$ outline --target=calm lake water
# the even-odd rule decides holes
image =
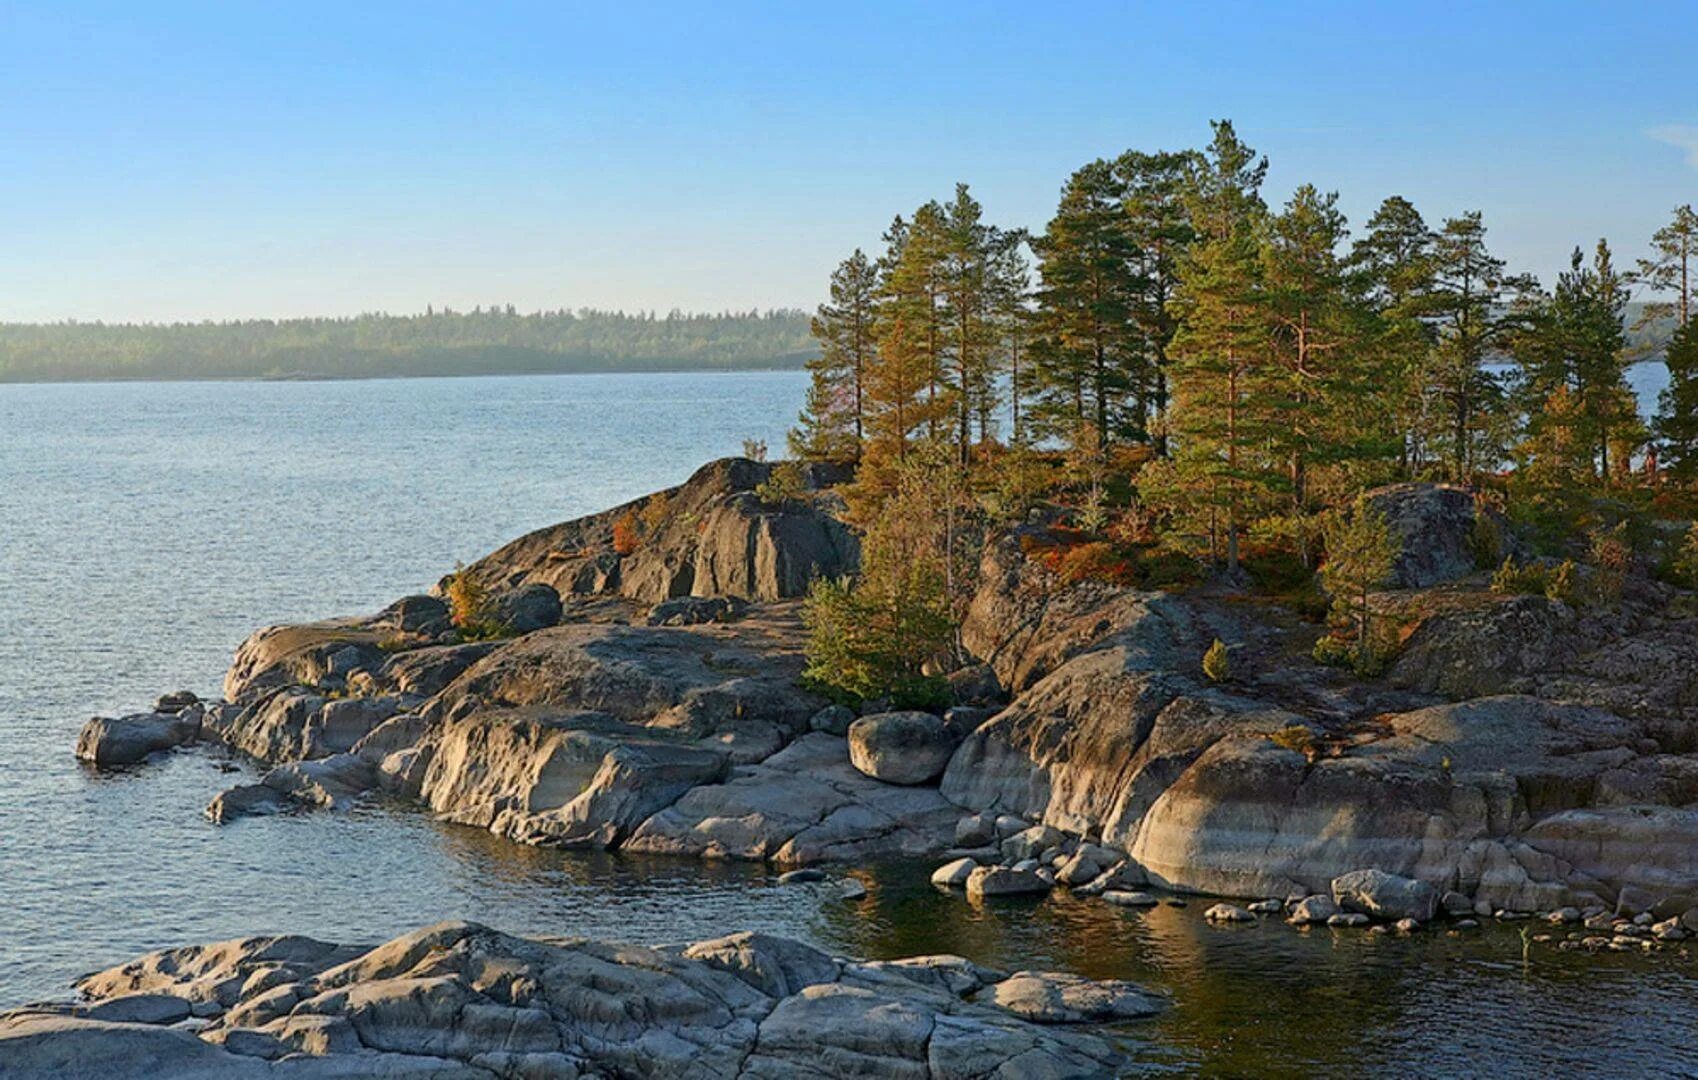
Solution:
[[[1133,1032],[1140,1060],[1152,1070],[1223,1075],[1698,1075],[1698,964],[1685,956],[1580,958],[1536,948],[1525,963],[1517,929],[1399,939],[1329,931],[1299,933],[1276,923],[1220,930],[1203,924],[1200,904],[1136,913],[1062,896],[977,910],[926,885],[926,867],[857,868],[872,895],[849,905],[811,887],[781,887],[762,869],[536,851],[435,822],[404,806],[371,806],[350,814],[258,818],[217,829],[200,815],[210,797],[235,781],[208,752],[183,753],[121,774],[95,775],[76,764],[71,747],[86,716],[134,709],[177,686],[213,695],[236,643],[262,623],[372,610],[523,532],[679,481],[707,458],[737,452],[746,436],[779,446],[805,386],[799,373],[498,378],[369,382],[0,386],[0,1007],[62,994],[73,976],[156,947],[280,930],[368,942],[444,917],[474,918],[504,929],[666,942],[762,928],[847,953],[885,957],[946,950],[1005,967],[1042,966],[1134,979],[1173,994],[1175,1009]]]

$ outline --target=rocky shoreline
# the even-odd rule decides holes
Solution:
[[[89,722],[77,754],[96,767],[118,767],[198,741],[219,744],[269,766],[261,781],[226,790],[207,809],[218,823],[257,813],[340,807],[379,789],[415,800],[443,818],[528,844],[765,861],[785,868],[886,859],[930,861],[939,888],[960,888],[970,902],[1067,888],[1130,908],[1195,894],[1246,902],[1210,909],[1224,923],[1277,915],[1293,923],[1407,932],[1439,919],[1460,933],[1480,919],[1549,918],[1563,948],[1665,948],[1698,930],[1698,605],[1691,594],[1635,575],[1612,611],[1582,610],[1543,596],[1497,596],[1477,568],[1475,501],[1452,488],[1409,483],[1374,494],[1404,546],[1395,588],[1375,596],[1375,608],[1404,626],[1400,656],[1383,677],[1362,680],[1310,660],[1315,628],[1273,602],[1206,587],[1175,594],[1058,580],[1039,555],[1053,534],[1043,523],[1014,528],[989,544],[962,638],[978,662],[951,674],[955,705],[937,715],[834,705],[803,688],[800,597],[812,577],[852,572],[858,553],[828,469],[808,470],[805,492],[768,504],[760,492],[773,466],[733,458],[706,466],[681,487],[519,538],[463,571],[490,595],[511,637],[466,642],[451,624],[443,592],[403,598],[375,615],[261,629],[240,646],[217,702],[169,694],[151,712]],[[1206,678],[1200,658],[1216,639],[1229,647],[1231,678]],[[618,534],[643,520],[640,544]]]

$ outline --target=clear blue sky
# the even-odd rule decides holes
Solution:
[[[1478,207],[1502,255],[1548,279],[1572,247],[1607,235],[1628,261],[1677,202],[1698,202],[1698,3],[983,4],[673,5],[286,3],[0,3],[0,320],[185,319],[420,310],[426,304],[715,309],[816,304],[831,266],[856,245],[873,245],[890,217],[967,180],[999,223],[1041,226],[1068,171],[1100,154],[1201,144],[1211,117],[1232,117],[1241,135],[1272,158],[1269,194],[1276,202],[1302,181],[1337,190],[1356,224],[1388,193],[1410,196],[1430,220]]]

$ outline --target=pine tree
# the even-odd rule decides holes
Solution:
[[[1172,301],[1177,291],[1181,264],[1196,236],[1184,200],[1187,180],[1199,165],[1199,156],[1193,151],[1146,153],[1128,151],[1115,161],[1115,170],[1124,190],[1123,203],[1126,225],[1134,251],[1134,297],[1131,316],[1139,328],[1146,357],[1142,368],[1145,382],[1139,389],[1139,424],[1150,431],[1157,456],[1167,456],[1168,352],[1177,329]]]
[[[1524,456],[1561,452],[1573,458],[1550,471],[1587,479],[1606,479],[1628,463],[1625,455],[1618,459],[1611,454],[1626,432],[1639,430],[1636,406],[1626,382],[1626,340],[1624,320],[1628,286],[1614,267],[1608,244],[1599,240],[1591,267],[1586,266],[1579,248],[1572,253],[1570,269],[1560,275],[1553,295],[1534,300],[1524,325],[1515,336],[1513,350],[1521,372],[1516,394],[1527,419],[1528,439]],[[1561,408],[1548,408],[1559,389],[1566,395]],[[1559,434],[1549,429],[1560,426],[1569,429]]]
[[[1175,464],[1181,483],[1200,504],[1209,507],[1211,547],[1222,533],[1228,572],[1238,571],[1240,535],[1250,516],[1266,504],[1277,475],[1269,470],[1265,452],[1276,418],[1270,406],[1270,381],[1258,242],[1266,209],[1258,193],[1268,164],[1238,139],[1229,121],[1214,123],[1215,137],[1205,161],[1195,172],[1187,193],[1187,207],[1198,238],[1187,254],[1173,304],[1180,327],[1172,343],[1172,424]]]
[[[1030,416],[1042,435],[1066,438],[1088,425],[1108,442],[1143,436],[1136,408],[1136,388],[1147,383],[1140,334],[1132,315],[1136,292],[1133,265],[1135,249],[1127,229],[1122,204],[1124,189],[1109,162],[1098,160],[1073,173],[1064,187],[1057,213],[1032,246],[1038,257],[1041,282],[1030,353],[1035,365],[1036,396]]]
[[[924,374],[925,425],[928,437],[935,438],[950,409],[944,361],[947,326],[943,301],[946,285],[945,262],[949,246],[948,219],[945,209],[934,200],[920,207],[909,222],[898,217],[886,236],[887,252],[881,263],[881,352],[896,319],[903,320],[904,349],[917,351]]]
[[[1665,357],[1670,379],[1669,385],[1661,392],[1656,428],[1661,441],[1662,464],[1674,480],[1689,484],[1698,483],[1698,320],[1692,320],[1678,329],[1668,345]]]
[[[1433,246],[1434,275],[1429,312],[1438,321],[1439,339],[1426,380],[1445,407],[1446,421],[1435,434],[1436,440],[1448,444],[1450,478],[1462,484],[1469,481],[1477,467],[1495,465],[1501,454],[1495,437],[1503,416],[1503,387],[1489,365],[1519,322],[1512,301],[1533,287],[1528,279],[1506,275],[1504,262],[1490,254],[1485,243],[1486,229],[1478,211],[1444,221]]]
[[[1002,231],[982,222],[982,206],[970,195],[967,184],[958,184],[954,200],[944,210],[944,241],[941,270],[943,318],[947,328],[947,351],[955,420],[955,441],[960,462],[970,461],[973,418],[978,417],[984,425],[995,409],[997,391],[996,346],[997,259],[1004,244]]]
[[[1418,475],[1428,459],[1427,439],[1439,407],[1424,377],[1436,338],[1433,324],[1425,318],[1431,304],[1434,273],[1433,249],[1435,237],[1414,205],[1399,195],[1386,198],[1369,221],[1367,234],[1353,246],[1349,264],[1355,285],[1375,312],[1379,351],[1385,360],[1380,397],[1400,443],[1399,464],[1404,475]]]
[[[821,348],[820,355],[806,364],[811,380],[799,425],[788,434],[792,454],[809,460],[858,461],[866,435],[865,383],[868,368],[876,356],[875,338],[877,274],[874,265],[859,248],[832,273],[829,302],[820,306],[810,328]]]
[[[1260,274],[1278,385],[1272,404],[1283,414],[1284,422],[1269,425],[1275,452],[1286,470],[1293,538],[1306,565],[1309,551],[1306,521],[1312,510],[1309,473],[1316,467],[1368,459],[1384,452],[1378,423],[1361,404],[1374,395],[1377,376],[1366,307],[1352,289],[1339,252],[1346,236],[1345,217],[1336,207],[1337,194],[1321,194],[1311,185],[1302,185],[1268,226],[1262,241]]]
[[[1332,614],[1335,625],[1349,633],[1354,640],[1352,659],[1358,671],[1371,674],[1379,660],[1374,651],[1370,594],[1389,580],[1401,551],[1401,543],[1390,531],[1385,516],[1366,499],[1359,498],[1349,516],[1333,515],[1326,531],[1326,558],[1320,572],[1324,588],[1332,598]]]
[[[994,368],[1007,374],[1006,382],[1010,412],[1010,444],[1017,445],[1025,441],[1022,401],[1029,394],[1032,378],[1028,349],[1033,317],[1031,305],[1031,269],[1023,250],[1029,241],[1025,230],[1002,231],[992,260],[990,278],[992,317],[1001,355]],[[980,413],[980,441],[988,440],[991,416]],[[981,407],[995,400],[989,393],[980,396]]]
[[[1686,326],[1690,320],[1694,288],[1698,283],[1693,281],[1694,262],[1698,262],[1698,211],[1688,204],[1676,208],[1669,224],[1659,229],[1652,237],[1653,258],[1639,260],[1635,278],[1658,294],[1674,293],[1674,301],[1648,304],[1645,313],[1646,320],[1675,316],[1678,328]]]

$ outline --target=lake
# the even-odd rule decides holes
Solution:
[[[352,813],[257,818],[218,828],[201,817],[208,799],[236,781],[210,752],[180,753],[120,774],[93,774],[71,757],[77,731],[90,714],[131,711],[178,687],[215,695],[232,649],[257,625],[373,610],[519,534],[683,480],[698,465],[758,437],[778,451],[806,384],[800,372],[297,382],[0,386],[0,1007],[63,994],[71,977],[153,948],[260,932],[299,932],[342,941],[374,941],[444,917],[474,918],[507,930],[674,942],[754,928],[802,938],[839,952],[881,957],[947,950],[993,965],[1055,967],[1134,979],[1172,994],[1176,1006],[1161,1020],[1132,1030],[1139,1060],[1151,1069],[1231,1075],[1698,1075],[1698,969],[1690,957],[1524,953],[1516,926],[1469,936],[1372,937],[1362,932],[1292,930],[1278,923],[1219,929],[1203,923],[1200,904],[1135,913],[1065,896],[977,909],[926,884],[927,865],[857,868],[871,896],[849,905],[809,886],[780,886],[764,868],[538,851],[437,822],[405,805],[370,805]]]

